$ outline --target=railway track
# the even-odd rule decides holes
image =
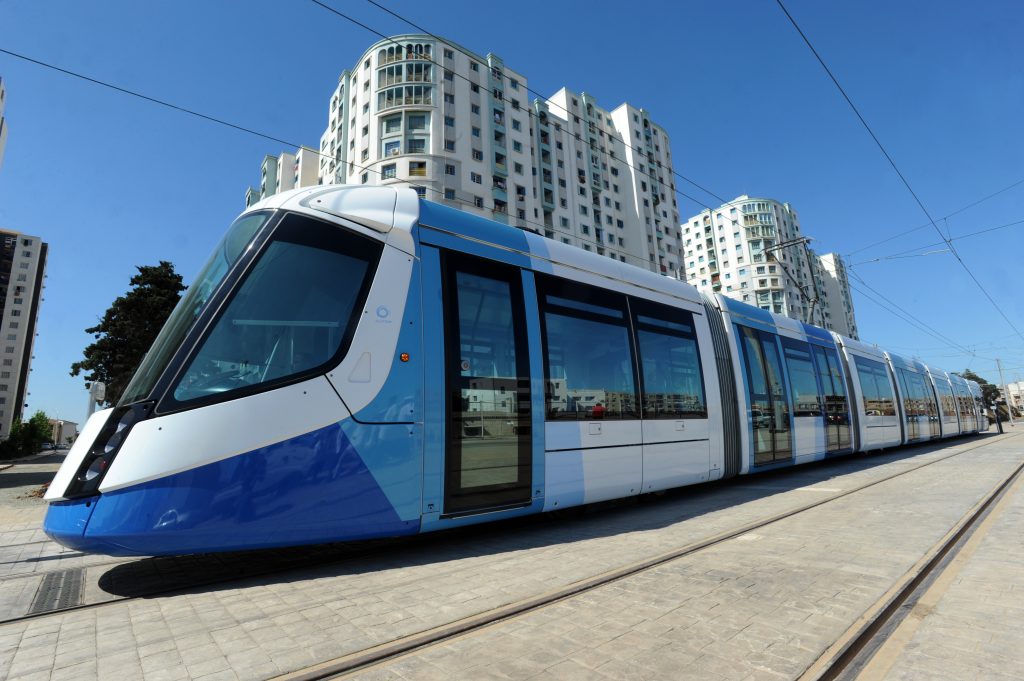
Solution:
[[[620,568],[608,571],[557,589],[483,612],[460,620],[280,676],[278,681],[311,681],[328,678],[342,678],[374,666],[404,657],[435,645],[451,642],[502,622],[584,594],[612,583],[634,576],[824,505],[941,462],[982,448],[992,443],[983,443],[871,481],[776,515],[756,521]],[[971,531],[1005,492],[1024,472],[1023,462],[966,514],[948,534],[883,597],[884,604],[877,604],[845,635],[801,676],[801,680],[851,678],[843,673],[857,670],[854,660],[861,664],[872,637],[885,627],[886,622],[914,590],[923,584],[955,546]]]

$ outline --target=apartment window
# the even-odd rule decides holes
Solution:
[[[407,141],[407,151],[410,153],[425,153],[426,149],[426,140],[421,138],[412,138]]]
[[[26,251],[28,250],[22,252],[23,257],[31,257],[31,251]]]
[[[454,127],[455,123],[455,121],[454,117],[446,116],[444,118],[444,123],[446,127]]]
[[[474,205],[478,208],[482,208],[484,207],[484,203],[482,198],[478,196],[474,198]]]
[[[512,122],[512,126],[513,130],[520,131],[521,129],[521,123],[519,120],[513,119]]]
[[[471,62],[470,67],[472,71],[477,72],[479,71],[479,65],[478,63],[474,61],[475,62]]]
[[[522,152],[522,147],[521,143],[517,141],[513,141],[513,151],[518,152]]]
[[[482,175],[474,172],[470,172],[470,178],[472,182],[478,184],[482,184]]]
[[[415,186],[414,189],[418,197],[422,199],[426,197],[426,187],[419,186]]]
[[[426,162],[421,162],[411,161],[409,164],[409,175],[417,177],[426,177]]]
[[[365,184],[364,185],[368,183],[368,173],[363,173],[361,176],[361,184]]]
[[[444,96],[444,102],[446,103],[453,104],[455,103],[455,99],[453,94],[449,93],[445,93]]]
[[[519,88],[519,84],[517,80],[515,79],[510,79],[509,82],[511,89],[516,90],[520,89]]]
[[[11,316],[20,316],[21,314],[21,310],[19,309],[12,309],[11,312]]]
[[[472,136],[476,137],[480,137],[481,135],[481,128],[474,126],[471,128],[471,132]]]
[[[11,372],[9,371],[2,371],[4,372],[0,372],[0,378],[4,378],[6,379],[11,377]]]
[[[483,156],[482,151],[473,148],[472,152],[472,156],[473,160],[479,161],[483,161]]]
[[[7,339],[9,341],[13,341],[17,339],[17,334],[8,334]]]
[[[400,154],[400,141],[386,141],[384,144],[384,156],[394,156]]]
[[[514,163],[514,172],[518,174],[523,174],[523,165],[520,163]]]
[[[21,262],[20,264],[20,268],[23,269],[28,269],[30,265],[30,263],[28,262]]]
[[[396,172],[397,168],[396,164],[390,164],[382,166],[382,179],[391,179],[396,177]]]
[[[19,327],[19,323],[17,321],[13,321],[11,322],[10,323],[10,328],[17,328]]]
[[[30,239],[22,239],[22,246],[27,247],[32,245],[33,241]]]
[[[456,196],[455,195],[455,189],[444,189],[444,198],[447,200],[455,200]]]
[[[453,50],[448,49],[444,49],[444,57],[447,59],[452,59],[454,58],[454,54]]]
[[[479,115],[480,113],[480,109],[479,105],[475,104],[471,104],[471,113],[474,114]]]
[[[369,151],[368,148],[364,148],[361,153],[361,160],[364,161],[368,160],[369,155]]]
[[[444,75],[444,79],[448,81],[452,81],[453,79],[453,75],[452,71],[448,70],[445,70]]]
[[[569,227],[569,221],[566,217],[561,217],[560,220],[560,226],[565,228]]]
[[[445,167],[445,174],[454,176],[456,174],[456,170],[454,165],[450,164],[446,164]]]
[[[471,88],[471,92],[475,93],[479,93],[480,90],[478,85],[474,83],[470,86]]]
[[[445,143],[445,147],[446,151],[449,151],[454,152],[455,150],[455,141],[453,140],[447,140],[446,138]]]

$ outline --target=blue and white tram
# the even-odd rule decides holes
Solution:
[[[47,492],[46,533],[67,547],[116,555],[153,555],[235,550],[412,534],[645,493],[900,443],[921,397],[897,398],[896,362],[876,348],[721,297],[707,298],[687,284],[457,210],[420,200],[410,188],[328,186],[282,193],[258,204],[238,218],[164,327],[118,404],[90,418]],[[958,432],[975,432],[982,422],[970,385],[951,375],[947,385],[956,405]],[[936,382],[943,373],[922,373],[911,363],[913,374]]]

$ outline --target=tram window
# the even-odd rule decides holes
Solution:
[[[863,392],[863,409],[866,416],[886,416],[895,415],[895,402],[887,367],[880,362],[855,355],[854,359]]]
[[[738,327],[742,329],[743,353],[746,365],[746,370],[752,396],[767,398],[767,389],[765,379],[765,371],[755,330],[744,327]]]
[[[784,337],[783,342],[785,359],[792,390],[794,416],[820,416],[822,412],[818,386],[810,352],[810,346],[806,343],[798,342]]]
[[[812,346],[815,359],[823,389],[825,410],[832,422],[845,422],[848,418],[845,386],[843,377],[839,368],[839,359],[834,351],[826,351],[822,346]]]
[[[293,217],[283,222],[234,293],[174,389],[173,398],[180,402],[209,397],[220,398],[309,372],[334,361],[351,337],[358,319],[356,312],[365,297],[381,247],[378,243],[311,219]]]
[[[944,417],[955,417],[957,413],[955,401],[949,383],[940,378],[935,381],[940,397],[941,409]]]
[[[543,317],[546,372],[546,413],[549,420],[585,420],[595,418],[614,420],[638,418],[635,372],[624,296],[618,294],[549,277],[539,277],[539,292]]]
[[[643,381],[643,417],[652,419],[707,418],[707,412],[697,340],[693,327],[692,316],[689,312],[640,300],[631,299],[630,303],[634,316]]]

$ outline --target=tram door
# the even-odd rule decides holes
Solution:
[[[491,262],[449,255],[444,266],[447,420],[444,511],[446,515],[470,513],[530,503],[531,498],[532,459],[530,425],[531,398],[521,276],[518,269]]]
[[[835,353],[819,346],[812,346],[824,393],[826,428],[826,446],[828,453],[852,447],[849,410],[843,376],[839,364],[839,358]]]
[[[907,437],[908,441],[913,441],[921,438],[919,421],[920,413],[918,403],[916,386],[913,382],[911,373],[899,368],[897,372],[903,395],[903,402],[907,425]]]
[[[789,408],[777,344],[772,334],[741,326],[740,330],[746,367],[750,414],[753,432],[754,465],[761,465],[792,458],[792,436],[790,427]]]

